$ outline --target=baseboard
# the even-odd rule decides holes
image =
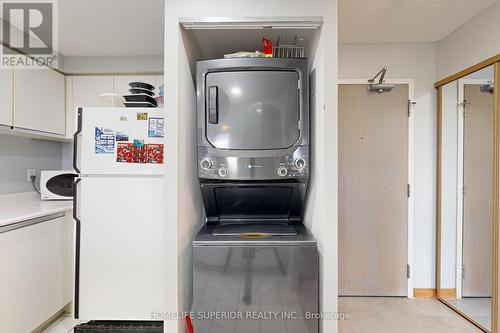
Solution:
[[[454,288],[442,289],[437,290],[433,288],[414,288],[414,298],[435,298],[439,296],[439,297],[444,298],[456,298],[456,289]]]
[[[450,288],[446,289],[439,289],[437,293],[439,297],[447,299],[456,299],[456,289],[454,288]]]
[[[414,288],[413,293],[414,298],[436,298],[437,295],[436,290],[437,289],[431,288]]]

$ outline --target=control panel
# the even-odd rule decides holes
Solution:
[[[300,178],[304,178],[308,177],[309,170],[308,157],[309,159],[308,146],[300,146],[280,156],[260,156],[256,157],[240,156],[223,156],[217,155],[218,151],[203,147],[199,147],[198,158],[198,172],[199,178],[210,179],[252,180],[281,179]]]

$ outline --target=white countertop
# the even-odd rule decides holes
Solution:
[[[27,192],[0,195],[0,226],[2,226],[27,220],[62,212],[71,211],[73,208],[73,203],[71,200],[67,201],[42,201],[39,194],[33,191]]]

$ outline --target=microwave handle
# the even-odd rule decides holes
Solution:
[[[210,124],[217,124],[218,122],[218,86],[210,86],[208,92],[208,119]]]

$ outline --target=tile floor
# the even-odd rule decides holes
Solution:
[[[339,311],[351,315],[348,320],[339,321],[339,333],[399,333],[403,332],[408,333],[481,333],[482,331],[448,307],[436,299],[416,299],[381,297],[341,297],[339,300]]]

